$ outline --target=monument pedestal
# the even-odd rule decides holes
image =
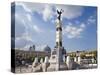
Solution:
[[[67,66],[66,62],[63,61],[63,57],[62,50],[63,52],[62,48],[63,49],[61,46],[60,48],[56,48],[56,50],[51,53],[51,56],[49,61],[50,63],[50,65],[47,69],[47,71],[54,71],[67,70],[68,69]]]
[[[66,63],[63,62],[59,64],[55,63],[50,63],[50,65],[47,69],[47,71],[57,71],[68,70]],[[56,65],[59,65],[59,67],[58,69]]]

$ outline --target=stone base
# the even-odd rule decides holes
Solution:
[[[57,69],[57,65],[56,67],[57,63],[50,63],[50,65],[47,69],[47,71],[58,71],[64,70],[68,70],[67,65],[66,63],[62,62],[62,64],[61,62],[58,70]]]
[[[61,65],[60,66],[59,70],[68,70],[67,64],[63,62],[59,64]]]

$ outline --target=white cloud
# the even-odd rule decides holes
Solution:
[[[27,31],[25,32],[20,36],[19,37],[15,37],[15,46],[16,48],[25,49],[26,50],[26,48],[23,48],[26,46],[30,44],[33,44],[34,40],[32,38],[30,34],[29,36],[29,33]]]
[[[15,29],[15,33],[16,37],[15,41],[16,45],[16,48],[20,48],[23,49],[23,48],[27,49],[26,46],[31,44],[35,42],[34,41],[32,37],[32,33],[34,35],[33,33],[39,33],[44,31],[36,25],[35,26],[35,22],[32,21],[32,17],[31,16],[32,14],[30,10],[27,9],[30,7],[28,7],[24,4],[23,3],[18,5],[22,5],[25,11],[26,12],[20,13],[22,11],[20,9],[20,12],[19,11],[18,13],[19,9],[18,10],[16,5],[15,19],[15,27],[16,25]]]
[[[47,21],[51,19],[54,15],[54,13],[52,9],[52,6],[46,5],[45,5],[45,7],[42,13],[42,14],[44,21]]]
[[[38,45],[36,46],[36,50],[41,51],[45,50],[43,49],[48,45],[44,44],[41,44],[43,45]]]
[[[30,46],[32,46],[32,44],[28,44],[26,45],[22,48],[21,49],[25,50],[29,50]]]
[[[36,33],[43,32],[43,30],[36,25],[34,25],[33,21],[32,23],[32,19],[30,15],[31,14],[26,14],[26,16],[22,16],[21,14],[21,17],[19,13],[19,16],[16,16],[20,18],[16,18],[16,21],[22,24],[20,25],[23,26],[24,26],[26,32],[27,31],[29,30],[27,29],[31,29],[33,31],[38,32]],[[16,26],[18,26],[17,24]],[[15,29],[17,30],[19,29]],[[17,32],[18,31],[16,31],[16,32]]]
[[[21,36],[16,37],[16,39],[17,45],[23,48],[28,48],[27,44],[28,45],[29,45],[33,42],[34,42],[32,39],[32,32],[38,32],[36,33],[45,32],[36,24],[34,24],[36,23],[32,21],[32,14],[33,16],[35,11],[36,12],[42,17],[44,21],[51,21],[53,23],[55,22],[54,19],[52,19],[56,14],[57,13],[53,11],[56,10],[58,7],[46,4],[36,4],[30,3],[24,2],[26,3],[22,2],[19,2],[15,4],[18,5],[22,6],[25,11],[26,12],[20,13],[16,11],[16,15],[15,13],[17,23],[21,23],[19,24],[22,25],[17,28],[21,27],[19,28],[21,29],[17,29],[17,31],[24,30],[22,34],[21,32],[23,31],[19,32],[21,33]],[[83,9],[80,7],[63,6],[59,5],[59,9],[61,9],[61,7],[64,11],[63,16],[62,14],[63,18],[71,19],[76,18],[77,18],[77,17],[82,15],[82,13]],[[65,29],[64,27],[65,36],[66,34],[68,38],[77,38],[81,36],[81,32],[84,30],[85,26],[83,25],[79,26],[81,27],[77,27],[73,26],[70,22],[69,28],[67,25]],[[43,49],[44,45],[39,45],[38,47],[41,49]],[[18,24],[16,25],[18,26]],[[31,29],[31,33],[30,31]],[[22,45],[24,46],[21,46]]]
[[[90,16],[87,20],[87,24],[92,24],[96,23],[96,18],[94,16]]]
[[[37,26],[38,25],[33,25],[33,30],[39,33],[42,32],[44,31]]]
[[[14,14],[16,19],[17,17],[18,19],[18,14],[17,13]]]
[[[32,18],[30,14],[26,14],[27,19],[31,22],[32,22]]]
[[[25,31],[32,30],[33,32],[35,31],[36,32],[38,33],[38,32],[42,32],[43,30],[36,25],[35,25],[35,22],[32,21],[31,13],[26,13],[24,12],[24,13],[19,13],[16,11],[15,15],[16,17],[15,17],[15,22],[17,22],[15,23],[17,27],[16,28],[18,27],[18,22],[21,26],[24,26],[25,29]],[[16,32],[19,31],[19,29],[16,29],[17,31]],[[24,5],[23,3],[20,3]],[[17,23],[17,24],[16,23]]]
[[[58,5],[52,5],[54,6],[50,5],[43,5],[45,6],[43,11],[42,14],[44,21],[48,21],[49,20],[56,15],[57,15],[57,12],[53,11],[56,10],[59,9],[57,10],[63,9],[64,11],[62,15],[62,18],[73,19],[78,17],[82,15],[83,11],[83,7],[79,6],[72,6]],[[54,7],[54,10],[53,9]]]
[[[86,25],[82,24],[78,27],[72,25],[68,25],[64,28],[63,33],[63,34],[67,36],[67,38],[78,38],[82,37],[81,34],[84,30],[85,26]]]
[[[53,16],[53,14],[54,14],[52,9],[52,5],[45,4],[41,4],[40,2],[40,4],[26,3],[22,3],[22,5],[26,11],[27,11],[32,10],[30,11],[34,13],[35,12],[36,12],[41,15],[42,15],[43,20],[46,21],[50,20]],[[30,10],[28,10],[28,9],[29,9]]]
[[[81,28],[85,28],[85,24],[83,22],[80,26]]]
[[[36,4],[31,3],[21,2],[17,2],[16,5],[18,6],[22,6],[25,11],[29,13],[33,13],[34,15],[34,12],[37,12],[40,16],[41,14],[44,21],[48,21],[49,20],[53,17],[54,13],[52,9],[53,6],[52,5],[44,4],[39,3],[41,4],[38,4],[34,3]],[[28,14],[26,14],[27,18],[31,21],[31,16]]]
[[[24,10],[31,13],[34,12],[32,13],[36,12],[41,15],[42,15],[43,20],[46,21],[50,20],[50,19],[56,15],[56,12],[54,10],[60,9],[58,10],[63,9],[64,11],[62,15],[62,19],[63,18],[71,19],[76,18],[82,15],[83,11],[83,7],[79,6],[75,6],[69,5],[65,6],[67,5],[54,5],[50,4],[52,5],[48,4],[44,4],[40,3],[41,4],[33,3],[35,4],[26,2],[23,3],[24,2],[19,2],[15,4],[20,5],[24,8]]]
[[[32,41],[33,43],[33,40],[30,35],[26,32],[24,33],[19,37],[15,37],[17,38],[14,40],[18,41],[23,39],[28,41]]]
[[[67,5],[69,6],[61,5],[57,5],[56,8],[60,10],[61,9],[65,10],[64,11],[62,15],[63,18],[71,19],[76,18],[82,15],[83,11],[83,7],[79,6],[71,6]]]
[[[31,13],[32,12],[31,9],[28,8],[24,3],[20,2],[16,2],[17,7],[18,6],[22,6],[26,12],[30,12]]]

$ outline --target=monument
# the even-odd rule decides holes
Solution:
[[[58,14],[56,22],[56,46],[55,46],[53,51],[51,51],[51,54],[50,59],[47,55],[45,58],[44,63],[42,58],[40,62],[38,62],[38,58],[35,58],[35,60],[32,66],[33,66],[33,71],[36,72],[41,71],[45,72],[50,71],[56,71],[65,70],[69,70],[74,69],[78,67],[77,65],[79,64],[75,63],[76,62],[76,58],[74,63],[73,61],[72,61],[70,56],[67,56],[67,58],[64,57],[65,52],[66,53],[64,48],[62,44],[62,26],[61,19],[61,15],[63,11],[62,8],[59,12],[57,9],[57,14]],[[80,58],[78,58],[78,61],[80,65]],[[49,47],[46,47],[46,51],[48,48]],[[67,60],[64,60],[65,59]]]
[[[67,66],[65,62],[63,60],[63,55],[64,47],[62,45],[62,26],[61,19],[61,15],[63,11],[61,8],[60,12],[58,9],[57,12],[58,16],[56,22],[56,45],[54,51],[51,52],[50,62],[49,60],[50,64],[50,66],[54,65],[56,67],[51,68],[54,70],[52,71],[57,70],[55,71],[62,70],[67,70]],[[48,66],[48,68],[49,68],[49,67]],[[53,69],[53,68],[54,68],[55,69]]]

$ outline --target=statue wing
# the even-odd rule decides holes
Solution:
[[[63,11],[61,8],[61,13]]]
[[[59,13],[59,11],[57,10],[58,15]]]

